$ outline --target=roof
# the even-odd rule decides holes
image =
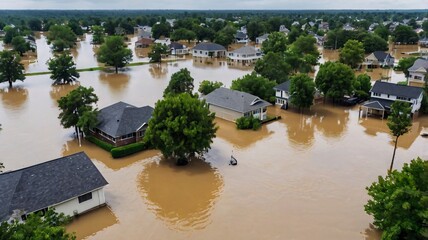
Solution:
[[[243,54],[256,54],[257,52],[255,48],[251,46],[244,46],[240,48],[233,51],[232,52],[232,53]]]
[[[274,87],[274,90],[279,90],[287,92],[289,91],[290,81],[286,81]]]
[[[420,59],[422,58],[418,59],[414,62],[414,64],[407,70],[410,71],[416,71],[422,68],[423,68],[428,71],[428,60],[424,59]]]
[[[391,108],[391,106],[394,102],[394,100],[389,100],[372,97],[373,98],[369,98],[371,99],[362,106],[366,107],[381,110],[387,110]]]
[[[268,39],[269,35],[270,34],[264,34],[258,37],[256,38],[259,39]]]
[[[2,192],[0,195],[0,222],[7,220],[14,210],[18,209],[28,212],[33,212],[65,201],[79,196],[100,188],[108,184],[100,172],[84,152],[74,154],[25,168],[0,174],[0,188]]]
[[[215,90],[209,94],[204,97],[207,103],[213,105],[228,109],[242,113],[252,111],[263,107],[270,106],[271,104],[263,100],[258,97],[251,94],[235,90],[233,90],[226,88],[222,87]]]
[[[170,49],[185,49],[186,47],[186,46],[180,43],[176,42],[172,42],[169,46]]]
[[[154,41],[152,39],[148,38],[142,38],[135,42],[136,43],[146,44],[148,45],[153,43]]]
[[[113,137],[117,137],[125,135],[136,132],[143,124],[147,124],[152,115],[154,109],[152,107],[148,106],[138,108],[132,105],[123,102],[119,102],[101,109],[98,115],[98,119],[99,123],[96,128]]]
[[[372,53],[374,54],[374,55],[378,61],[383,61],[388,57],[389,53],[386,53],[382,51],[376,51]]]
[[[423,90],[422,88],[411,86],[400,85],[392,83],[379,81],[376,81],[371,90],[371,92],[375,92],[376,93],[393,95],[399,97],[403,97],[407,98],[416,99],[422,94]]]
[[[237,31],[235,35],[235,38],[242,39],[246,39],[247,37],[247,36],[244,32],[240,31]]]
[[[198,44],[192,49],[197,50],[214,51],[226,51],[225,47],[221,45],[214,43],[207,42],[203,42]]]

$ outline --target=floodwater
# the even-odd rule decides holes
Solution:
[[[83,140],[80,147],[71,129],[64,129],[59,125],[57,100],[79,85],[93,87],[99,98],[98,107],[101,108],[119,101],[124,101],[137,106],[153,105],[160,98],[172,74],[183,68],[188,68],[195,80],[195,90],[202,80],[222,81],[228,88],[233,80],[250,72],[251,68],[228,65],[225,61],[214,60],[206,61],[189,59],[168,63],[131,67],[118,74],[111,74],[98,71],[82,72],[78,84],[71,86],[53,86],[49,75],[32,76],[8,89],[6,82],[0,85],[0,122],[3,128],[0,132],[1,158],[7,171],[17,169],[81,151],[85,151],[110,184],[105,187],[107,206],[79,217],[66,228],[80,239],[249,239],[380,239],[379,233],[371,226],[372,218],[365,213],[363,206],[368,198],[365,187],[377,180],[377,176],[385,174],[390,162],[393,149],[392,138],[388,132],[386,121],[374,118],[359,118],[358,106],[353,108],[319,104],[301,113],[293,110],[285,111],[273,106],[268,110],[269,114],[282,116],[280,120],[265,125],[258,131],[238,131],[234,124],[220,119],[215,119],[219,129],[209,152],[201,159],[192,160],[188,166],[178,167],[166,160],[155,150],[146,151],[121,159],[112,159],[109,153]],[[399,139],[395,167],[400,168],[405,163],[419,156],[428,160],[427,140],[421,137],[420,132],[428,132],[428,117],[420,117],[414,123],[412,131]],[[90,43],[90,36],[86,36],[80,43],[73,55],[77,60],[77,66],[88,67],[97,66]],[[43,64],[51,55],[44,36],[40,34],[38,53],[39,60],[27,66],[28,71],[42,71],[47,69]],[[232,153],[238,160],[238,166],[227,165]],[[133,61],[146,61],[145,57]]]

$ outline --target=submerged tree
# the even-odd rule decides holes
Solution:
[[[352,68],[356,68],[363,61],[364,57],[364,52],[365,52],[363,44],[357,40],[348,40],[342,49],[340,49],[339,60],[340,62],[345,64],[351,67]]]
[[[253,72],[242,77],[232,81],[231,89],[240,91],[252,94],[261,98],[262,99],[272,102],[275,101],[274,98],[275,93],[273,89],[276,85],[276,82],[270,80]]]
[[[9,83],[9,87],[12,87],[12,83],[16,81],[17,80],[23,81],[25,79],[24,72],[24,68],[22,64],[20,62],[20,56],[11,51],[5,50],[0,52],[0,83],[3,82],[7,82]]]
[[[48,41],[50,43],[52,43],[54,51],[59,52],[61,52],[74,46],[77,39],[76,35],[75,34],[70,27],[63,25],[54,25],[49,28]]]
[[[268,79],[274,81],[278,84],[282,83],[288,80],[288,77],[291,71],[291,66],[286,62],[283,54],[273,52],[269,52],[256,62],[254,70],[255,72]]]
[[[97,54],[97,58],[99,62],[104,63],[109,66],[115,67],[115,72],[118,73],[118,69],[126,66],[132,59],[132,50],[128,49],[123,39],[123,37],[119,36],[111,36],[106,38],[104,43],[99,47]]]
[[[406,239],[427,239],[428,235],[428,161],[423,161],[418,157],[409,164],[405,163],[401,172],[396,170],[390,172],[385,178],[378,176],[378,182],[374,182],[371,186],[366,188],[368,190],[368,194],[371,198],[364,207],[366,212],[374,217],[374,225],[382,231],[382,239],[389,239],[393,240]]]
[[[393,167],[396,150],[399,137],[410,131],[412,125],[411,112],[411,105],[407,102],[399,101],[395,101],[391,106],[391,112],[389,116],[388,115],[388,120],[387,124],[392,134],[395,138],[394,149],[391,164],[389,170],[390,173]]]
[[[157,103],[145,135],[144,140],[148,142],[153,146],[161,151],[164,156],[168,158],[173,158],[177,161],[177,165],[184,165],[188,163],[188,158],[196,154],[202,154],[209,149],[217,129],[214,124],[215,114],[210,112],[205,100],[200,100],[187,93],[175,95],[168,95],[165,99],[157,101]]]
[[[290,99],[290,103],[295,106],[299,108],[299,110],[302,108],[307,108],[311,106],[312,106],[314,97],[315,89],[315,84],[312,78],[305,74],[300,74],[293,76],[291,79],[289,92],[291,93]]]
[[[73,60],[72,56],[69,55],[65,53],[62,54],[53,58],[49,59],[47,63],[48,65],[48,69],[52,72],[50,77],[53,81],[54,79],[54,84],[68,84],[72,82],[77,80],[80,76],[76,69],[76,66]]]
[[[162,56],[163,55],[168,53],[168,48],[166,45],[159,43],[155,43],[157,44],[154,44],[151,51],[148,55],[149,59],[150,57],[150,62],[157,63],[161,64]]]
[[[348,66],[344,64],[336,62],[326,62],[320,66],[320,68],[315,80],[315,83],[318,89],[325,95],[333,99],[333,101],[342,97],[347,94],[351,94],[353,89],[353,83],[355,78],[353,70]]]
[[[58,106],[61,111],[58,118],[61,120],[61,125],[66,128],[74,127],[77,135],[80,130],[83,130],[86,134],[90,128],[95,126],[97,122],[97,109],[92,106],[97,103],[98,97],[94,93],[94,89],[91,87],[87,88],[80,86],[79,87],[69,92],[66,96],[62,97],[58,100]]]
[[[25,40],[22,36],[15,36],[12,40],[11,44],[12,44],[14,50],[20,54],[20,56],[21,56],[30,49],[30,45]]]
[[[223,83],[221,82],[216,81],[214,82],[207,80],[203,80],[200,84],[198,91],[203,94],[206,95],[210,93],[216,89],[217,89],[223,86]]]
[[[371,84],[371,77],[366,74],[361,74],[356,77],[356,80],[355,80],[353,85],[355,93],[356,96],[362,99],[369,99],[369,93],[371,89],[372,85]]]
[[[177,72],[173,74],[172,73],[171,79],[167,87],[164,91],[164,97],[170,94],[175,95],[173,94],[187,93],[192,94],[192,92],[194,88],[194,80],[191,76],[190,73],[187,68],[184,68]]]
[[[104,43],[104,36],[105,38],[104,28],[101,26],[93,25],[95,26],[92,26],[93,35],[92,44],[100,44]]]

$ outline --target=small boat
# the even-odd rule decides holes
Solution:
[[[428,133],[422,133],[421,136],[424,137],[428,137]]]
[[[231,157],[229,165],[233,165],[233,166],[237,165],[237,161],[236,158],[232,157],[234,156],[232,154]]]

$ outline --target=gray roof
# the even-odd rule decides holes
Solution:
[[[235,38],[242,39],[246,39],[247,38],[247,34],[245,34],[245,33],[241,31],[237,31],[235,35]]]
[[[389,110],[394,102],[394,100],[389,100],[372,97],[373,98],[369,98],[371,99],[362,106],[366,107],[381,110]]]
[[[138,108],[132,105],[123,102],[119,102],[101,109],[98,115],[98,119],[99,123],[96,128],[113,137],[117,137],[125,135],[136,132],[143,124],[147,124],[152,115],[154,109],[152,107],[148,106]]]
[[[386,53],[382,51],[376,51],[372,53],[374,54],[374,55],[378,61],[383,61],[389,56],[390,59],[391,57],[389,53]]]
[[[197,50],[214,51],[226,51],[225,47],[221,45],[214,43],[207,42],[203,42],[198,44],[192,49]]]
[[[412,66],[412,67],[409,68],[408,71],[415,71],[421,68],[423,68],[428,71],[428,60],[424,59],[417,59]]]
[[[268,102],[263,100],[258,97],[251,94],[239,91],[221,87],[215,90],[209,94],[204,97],[207,103],[213,105],[228,109],[242,113],[244,113],[258,109],[264,107],[272,105]]]
[[[257,52],[255,48],[251,46],[244,46],[240,48],[233,51],[232,51],[233,53],[242,54],[256,54]]]
[[[186,46],[180,43],[176,42],[172,42],[169,46],[170,49],[185,49]]]
[[[2,192],[0,195],[0,222],[8,220],[13,211],[17,209],[32,212],[40,210],[87,193],[100,188],[108,184],[100,172],[84,152],[74,154],[25,168],[0,174],[0,188]]]
[[[269,35],[270,34],[264,34],[258,37],[256,38],[259,39],[268,39]]]
[[[422,94],[423,90],[422,88],[411,86],[400,85],[392,83],[379,81],[376,81],[371,90],[371,92],[383,94],[387,94],[396,96],[401,97],[416,99]]]
[[[287,92],[289,92],[290,81],[286,81],[274,87],[274,90],[279,90]]]

